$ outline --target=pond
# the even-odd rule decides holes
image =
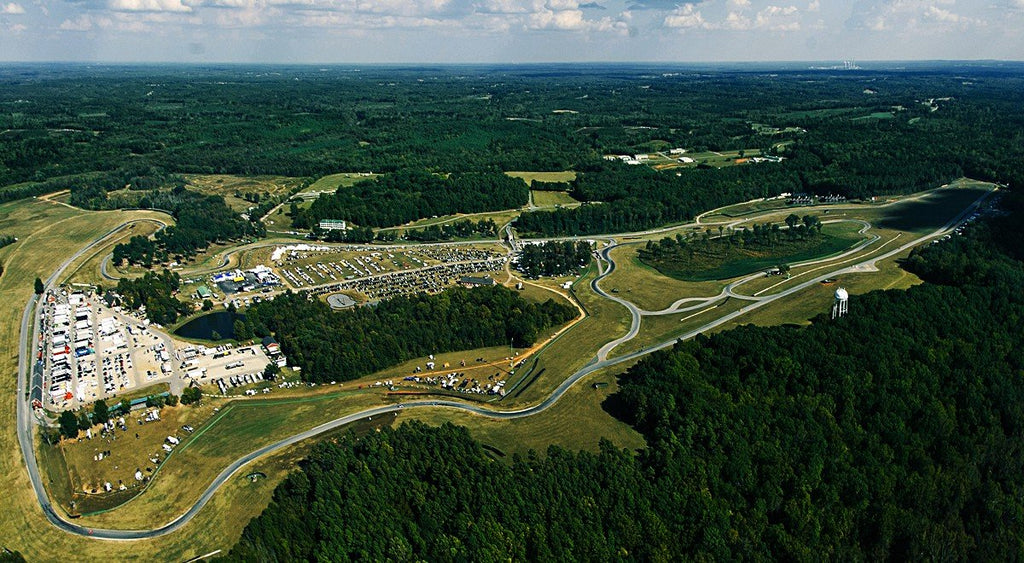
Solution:
[[[174,334],[185,338],[213,340],[213,332],[217,332],[222,339],[234,339],[234,321],[246,319],[244,315],[227,311],[221,311],[207,314],[194,318],[177,329]]]

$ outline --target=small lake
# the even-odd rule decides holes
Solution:
[[[189,321],[176,330],[173,334],[187,338],[212,340],[212,333],[217,332],[222,339],[234,339],[234,321],[239,320],[244,320],[245,316],[241,314],[222,311],[207,314],[197,317]]]

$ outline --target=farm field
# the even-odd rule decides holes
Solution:
[[[365,173],[347,172],[323,176],[311,184],[296,196],[306,200],[310,200],[315,199],[320,193],[332,193],[340,187],[349,187],[361,181],[376,178],[379,174]]]
[[[521,179],[529,185],[534,181],[540,182],[559,183],[564,183],[573,181],[576,177],[575,171],[541,172],[519,171],[509,171],[504,173],[508,176]]]
[[[549,191],[531,190],[531,197],[535,206],[540,207],[549,207],[579,204],[580,202],[572,197],[566,192]]]
[[[267,196],[283,196],[306,183],[306,179],[281,176],[245,176],[223,175],[186,175],[187,186],[205,194],[223,196],[227,204],[236,211],[243,212],[254,204],[237,195],[250,195],[257,194],[262,197]]]

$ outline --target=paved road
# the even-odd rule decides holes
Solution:
[[[40,298],[35,296],[27,303],[22,317],[19,344],[19,359],[16,404],[17,430],[19,442],[31,482],[41,508],[48,520],[56,526],[69,532],[90,535],[90,531],[86,528],[74,525],[62,519],[55,511],[45,491],[40,476],[33,446],[33,438],[32,411],[28,395],[28,364],[34,356],[30,347],[35,345],[39,328]],[[104,243],[111,236],[132,223],[154,221],[149,218],[125,222],[112,229],[68,258],[45,281],[45,288],[49,290],[70,264],[94,248]],[[28,331],[31,322],[33,331]]]
[[[447,408],[460,410],[495,419],[510,419],[526,417],[542,412],[554,404],[576,383],[594,372],[638,359],[656,351],[671,347],[677,343],[718,327],[742,315],[818,283],[824,279],[848,272],[862,271],[863,267],[873,267],[876,263],[948,232],[968,214],[978,207],[992,192],[987,192],[962,213],[939,229],[887,252],[846,267],[831,271],[775,294],[761,298],[739,310],[708,323],[683,335],[639,351],[612,359],[599,356],[563,381],[547,398],[534,406],[517,410],[496,410],[471,404],[447,400],[426,400],[373,408],[336,419],[261,448],[234,461],[215,478],[192,507],[169,523],[153,530],[116,530],[87,528],[65,520],[55,512],[42,486],[32,446],[32,438],[27,401],[22,393],[26,372],[24,364],[27,355],[25,335],[35,298],[27,304],[22,323],[21,356],[19,362],[18,433],[32,483],[42,510],[50,522],[57,527],[70,533],[110,540],[130,540],[156,537],[173,532],[185,525],[201,510],[223,484],[244,466],[257,458],[364,418],[386,415],[404,410],[422,408]],[[601,259],[608,263],[608,267],[592,283],[592,287],[600,295],[628,307],[633,317],[629,338],[617,340],[624,342],[636,335],[639,325],[639,310],[628,301],[606,294],[597,283],[614,270],[615,265],[610,256],[610,246],[601,251]],[[104,239],[100,239],[81,250],[63,264],[46,283],[51,284],[69,263]]]
[[[119,278],[110,275],[107,270],[108,264],[112,259],[112,254],[104,257],[101,262],[100,271],[102,277],[108,280],[117,281]],[[164,221],[157,219],[140,219],[129,222],[132,223],[142,223],[149,222],[159,225],[157,231],[164,229],[168,226]],[[117,229],[119,229],[128,224],[127,222]],[[108,233],[105,237],[113,233]]]

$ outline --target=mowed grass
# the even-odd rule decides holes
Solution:
[[[661,260],[651,265],[666,276],[686,281],[726,280],[774,267],[779,264],[805,261],[838,253],[851,247],[864,237],[857,232],[863,227],[857,223],[844,222],[824,225],[819,235],[803,241],[788,241],[783,234],[777,249],[745,248],[732,247],[712,240],[713,249],[710,254],[702,250],[699,240],[689,243],[697,250],[693,259],[684,257],[680,260]]]
[[[634,339],[623,343],[612,351],[609,356],[613,358],[623,356],[661,343],[671,339],[675,339],[716,319],[736,311],[750,303],[732,298],[726,298],[713,304],[698,310],[668,315],[648,316],[642,316],[640,331]]]
[[[223,196],[227,204],[236,211],[244,211],[254,204],[235,196],[236,193],[244,194],[266,194],[272,196],[283,195],[298,187],[303,183],[304,179],[281,176],[246,176],[224,175],[185,175],[190,188],[205,194]]]
[[[619,390],[615,376],[626,369],[622,365],[589,375],[568,390],[558,402],[541,413],[520,419],[498,420],[451,409],[410,409],[398,415],[397,422],[415,419],[436,425],[448,422],[468,427],[473,437],[483,444],[497,449],[506,456],[499,459],[508,460],[515,454],[525,455],[531,450],[542,454],[550,446],[557,446],[572,451],[597,451],[602,437],[620,448],[635,450],[645,447],[644,438],[630,426],[614,418],[602,409],[601,404],[609,395]]]
[[[440,225],[459,220],[470,220],[474,222],[479,222],[489,219],[495,222],[501,229],[521,214],[521,210],[517,209],[509,209],[490,212],[485,212],[469,214],[461,214],[447,215],[417,220],[401,226],[383,228],[377,230],[386,231],[394,230],[403,231],[406,229],[415,229],[422,228],[433,225]]]
[[[548,207],[572,205],[581,203],[572,197],[567,192],[553,191],[546,191],[534,190],[530,192],[534,205],[538,207]]]
[[[808,324],[811,319],[820,314],[830,314],[835,292],[838,287],[846,288],[850,294],[850,314],[856,314],[857,296],[875,290],[904,290],[923,282],[917,276],[904,270],[898,265],[898,261],[910,253],[909,249],[903,253],[879,262],[877,272],[860,272],[838,276],[833,284],[819,284],[789,296],[777,300],[717,328],[713,332],[728,330],[737,326],[748,324],[760,326],[773,326],[785,324]]]
[[[596,269],[592,264],[574,286],[574,293],[588,313],[587,317],[575,325],[550,344],[536,356],[537,364],[528,363],[523,369],[532,369],[531,373],[522,372],[517,375],[532,378],[522,383],[529,383],[527,387],[511,388],[519,379],[509,379],[510,394],[500,404],[509,408],[533,403],[546,397],[552,389],[591,360],[605,343],[626,333],[630,323],[630,317],[625,307],[596,295],[590,288],[590,282],[596,275]]]
[[[642,309],[652,311],[665,309],[679,299],[689,297],[709,297],[719,294],[725,285],[721,282],[715,281],[692,282],[674,279],[664,275],[653,268],[639,261],[637,252],[641,245],[632,244],[619,246],[610,253],[616,264],[616,270],[599,284],[608,293],[618,289],[617,295],[630,301]]]
[[[564,183],[573,181],[576,177],[575,171],[535,172],[537,171],[509,171],[504,173],[508,176],[521,179],[529,185],[534,181],[540,182],[557,183]]]
[[[778,209],[784,209],[788,207],[785,199],[773,199],[742,203],[722,208],[706,215],[701,218],[704,223],[715,221],[721,222],[725,219],[737,218]],[[796,207],[792,207],[793,211],[799,214],[802,208]]]
[[[954,182],[950,187],[933,191],[919,198],[907,200],[869,212],[865,212],[865,216],[878,227],[922,234],[940,227],[960,213],[992,187],[990,184],[965,180]]]
[[[104,483],[109,482],[116,491],[120,481],[134,493],[141,491],[142,483],[135,481],[134,474],[137,469],[147,477],[152,477],[158,466],[149,460],[154,457],[163,460],[166,455],[161,446],[169,435],[184,440],[190,436],[180,428],[185,424],[197,427],[212,416],[214,407],[209,402],[198,407],[187,406],[165,407],[160,411],[161,420],[139,425],[138,421],[143,415],[137,412],[124,417],[128,431],[115,430],[113,437],[100,438],[99,426],[93,428],[93,439],[87,439],[84,434],[77,440],[65,440],[61,446],[70,476],[72,489],[77,506],[76,513],[88,513],[95,509],[91,505],[103,505],[103,499],[109,495],[100,494]],[[99,452],[111,452],[98,462],[96,457]],[[150,393],[159,393],[161,389],[146,389]],[[106,503],[113,506],[120,503]]]
[[[119,509],[106,513],[81,517],[82,524],[98,527],[123,527],[146,528],[159,526],[178,516],[194,503],[214,478],[235,459],[261,447],[327,421],[379,404],[379,395],[370,391],[346,390],[314,396],[282,399],[264,398],[234,400],[226,404],[218,400],[211,400],[211,404],[221,404],[221,411],[189,437],[179,436],[183,441],[161,466],[159,472],[147,490]]]
[[[301,193],[314,192],[336,191],[339,187],[349,187],[361,181],[377,178],[378,174],[367,174],[348,172],[324,176],[320,178]]]
[[[110,255],[117,244],[127,243],[129,239],[135,236],[150,236],[160,228],[158,224],[150,222],[144,222],[126,226],[115,235],[110,237],[106,243],[98,246],[69,265],[61,281],[65,282],[107,285],[115,285],[116,281],[105,279],[102,275],[102,263],[110,259]],[[169,216],[151,212],[152,218],[158,218],[169,225],[174,225],[174,220]],[[117,273],[111,262],[108,266],[108,274],[117,277],[124,274]]]

